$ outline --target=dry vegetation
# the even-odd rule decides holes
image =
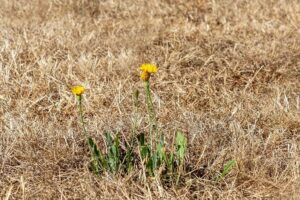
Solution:
[[[222,0],[106,0],[102,1],[92,0],[31,0],[0,0],[0,82],[2,86],[0,97],[0,126],[1,130],[0,149],[0,198],[15,199],[206,199],[300,199],[300,192],[300,2],[296,0],[268,0],[264,1]],[[160,124],[171,142],[176,130],[182,130],[189,136],[189,150],[187,161],[199,167],[206,167],[204,176],[193,180],[185,186],[166,188],[159,182],[151,180],[146,184],[137,178],[138,171],[130,176],[120,177],[105,176],[97,179],[87,168],[89,157],[77,116],[75,99],[69,90],[73,84],[82,84],[88,89],[84,97],[86,118],[89,130],[101,146],[101,135],[104,130],[119,131],[125,135],[130,131],[132,118],[139,113],[141,131],[145,126],[146,116],[141,108],[136,114],[132,105],[132,94],[136,88],[142,91],[143,86],[139,79],[138,65],[145,62],[155,62],[160,68],[159,72],[152,80],[152,90]],[[215,183],[209,179],[228,159],[236,159],[238,164],[223,182]]]

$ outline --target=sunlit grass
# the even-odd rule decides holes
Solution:
[[[299,199],[299,127],[300,93],[299,74],[299,4],[298,0],[283,1],[279,0],[253,1],[235,0],[217,1],[157,0],[152,1],[110,0],[45,0],[0,0],[0,80],[1,84],[0,103],[0,199]],[[77,95],[71,95],[70,90],[72,85],[83,85],[86,89],[81,95],[81,115]],[[148,112],[146,84],[149,79],[149,92],[155,113],[152,122]],[[159,67],[156,73],[143,72],[139,67],[142,62]],[[87,134],[83,129],[83,121]]]

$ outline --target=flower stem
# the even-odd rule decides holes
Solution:
[[[82,106],[82,102],[81,98],[82,100],[81,96],[76,96],[76,97],[78,101],[78,108],[80,117],[80,121],[82,125],[84,133],[86,138],[90,137],[89,136],[88,132],[87,132],[84,120]]]
[[[91,151],[92,163],[96,174],[99,174],[100,169],[99,171],[98,160],[97,155],[95,155],[95,149],[97,149],[96,145],[93,141],[93,139],[92,139],[87,131],[86,126],[84,121],[82,105],[82,97],[81,95],[77,95],[76,97],[78,101],[78,110],[80,118],[80,122],[81,122],[84,134],[86,138],[86,141],[89,147],[90,153]]]
[[[147,104],[147,108],[149,117],[150,127],[150,139],[151,149],[154,149],[153,142],[153,134],[152,136],[153,128],[154,128],[155,133],[156,131],[156,136],[154,137],[157,137],[157,129],[156,116],[153,104],[151,97],[150,85],[149,81],[145,81],[146,100]]]

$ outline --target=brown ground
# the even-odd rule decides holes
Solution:
[[[9,199],[194,199],[300,199],[300,21],[300,2],[296,0],[253,0],[249,1],[237,0],[98,0],[31,0],[0,0],[0,83],[2,87],[0,95],[0,126],[1,130],[0,149],[0,198]],[[186,186],[164,189],[161,183],[151,180],[146,183],[135,179],[134,176],[119,177],[105,176],[98,179],[87,170],[89,157],[77,116],[75,100],[69,89],[73,84],[82,84],[88,89],[84,96],[85,114],[89,130],[101,146],[101,134],[106,130],[128,134],[133,118],[138,115],[141,130],[145,128],[147,117],[141,107],[137,114],[132,105],[132,93],[137,89],[144,91],[139,76],[138,65],[145,62],[155,63],[161,68],[152,80],[153,97],[161,126],[170,142],[176,130],[183,130],[189,138],[189,153],[186,160],[200,167],[207,164],[206,175],[201,179],[194,179]],[[217,173],[228,159],[236,159],[238,164],[221,184],[209,180],[209,174]]]

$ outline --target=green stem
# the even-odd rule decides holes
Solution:
[[[84,120],[82,105],[82,96],[80,95],[76,96],[76,97],[78,101],[78,112],[79,110],[80,121],[82,125],[83,131],[85,135],[87,144],[88,144],[90,152],[91,152],[92,162],[94,166],[94,169],[97,174],[99,173],[98,163],[98,159],[96,155],[95,154],[95,149],[97,149],[95,145],[96,145],[93,141],[88,132],[86,128],[86,126]]]
[[[152,136],[153,126],[154,128],[156,133],[155,138],[157,138],[157,129],[156,116],[153,104],[151,97],[151,94],[150,85],[149,81],[145,81],[146,100],[147,104],[147,108],[149,117],[150,127],[150,142],[152,151],[154,149],[153,142],[153,134]]]
[[[87,131],[84,120],[82,106],[82,97],[80,96],[76,96],[76,97],[78,101],[78,108],[80,117],[80,121],[82,125],[85,136],[88,141],[89,136],[90,137]]]

